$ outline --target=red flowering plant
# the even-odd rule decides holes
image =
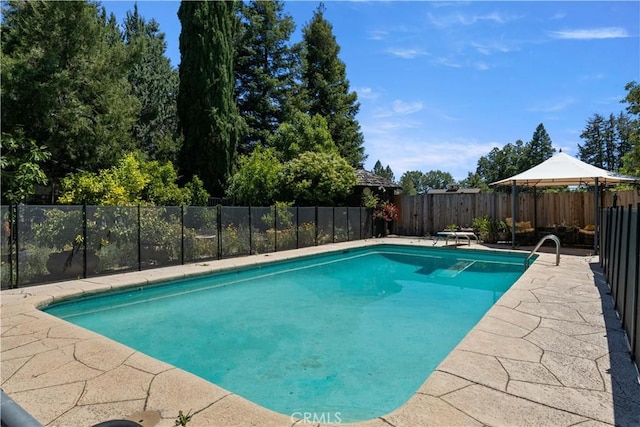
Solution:
[[[382,202],[376,210],[374,211],[373,216],[374,219],[382,219],[388,222],[398,220],[398,209],[393,203],[389,202]]]

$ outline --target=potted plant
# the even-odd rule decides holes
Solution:
[[[486,216],[473,218],[472,226],[483,242],[490,243],[497,243],[498,240],[508,240],[508,227],[505,221],[501,220],[493,220]]]
[[[497,235],[497,240],[499,241],[503,241],[510,240],[510,234],[509,236],[510,229],[506,222],[503,220],[495,220],[494,222]]]
[[[389,224],[393,221],[398,220],[398,211],[397,207],[392,202],[384,201],[378,205],[377,209],[373,212],[373,217],[376,222],[376,236],[387,236],[389,229]]]

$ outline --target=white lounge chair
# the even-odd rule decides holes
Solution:
[[[469,246],[471,245],[471,240],[478,242],[478,238],[473,232],[463,231],[441,231],[437,233],[436,237],[434,240],[433,245],[435,246],[441,237],[445,237],[445,245],[449,245],[448,244],[449,239],[454,239],[457,246],[461,238],[466,239]]]

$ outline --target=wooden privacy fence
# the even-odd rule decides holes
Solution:
[[[511,193],[453,193],[451,194],[432,194],[412,196],[396,196],[395,201],[399,209],[399,218],[395,225],[394,233],[402,235],[417,236],[431,235],[454,223],[461,227],[471,227],[474,218],[486,215],[497,220],[513,216],[512,212]],[[559,224],[582,226],[594,224],[594,195],[593,191],[585,192],[544,193],[522,192],[517,194],[516,209],[516,221],[530,221],[533,226],[540,227]],[[640,195],[634,190],[615,193],[608,190],[599,192],[599,207],[613,206],[615,197],[618,206],[634,205],[640,202]]]

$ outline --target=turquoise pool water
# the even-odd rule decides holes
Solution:
[[[204,378],[254,402],[283,414],[301,417],[303,413],[312,413],[336,421],[354,421],[368,419],[391,412],[408,400],[443,359],[523,272],[523,256],[482,251],[408,247],[385,245],[322,255],[160,285],[135,288],[115,293],[74,300],[48,307],[45,311],[103,335]]]

